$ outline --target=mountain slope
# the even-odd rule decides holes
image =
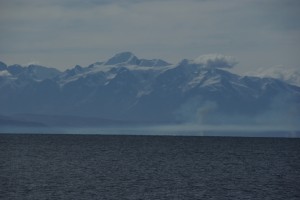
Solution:
[[[116,55],[104,62],[98,62],[85,67],[77,66],[63,72],[56,72],[49,68],[29,66],[25,69],[17,65],[8,67],[10,76],[0,76],[0,92],[5,95],[0,95],[0,106],[1,114],[13,114],[26,113],[46,115],[63,115],[104,118],[118,120],[150,122],[186,122],[209,123],[227,123],[260,122],[266,118],[270,121],[296,121],[300,119],[300,88],[286,83],[277,79],[246,76],[240,76],[220,68],[209,68],[200,63],[184,60],[175,66],[158,59],[149,60],[140,59],[130,52],[124,52]],[[39,73],[34,70],[38,69]]]

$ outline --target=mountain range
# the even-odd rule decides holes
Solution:
[[[17,64],[9,66],[0,61],[0,116],[9,116],[9,120],[27,120],[47,124],[50,115],[54,119],[61,119],[62,126],[65,119],[72,120],[76,117],[77,121],[93,121],[93,124],[109,122],[154,123],[178,123],[189,122],[205,124],[268,123],[279,123],[284,122],[296,124],[300,119],[300,87],[274,78],[263,78],[251,76],[241,76],[223,68],[218,61],[218,67],[213,67],[213,61],[208,65],[191,60],[184,59],[177,64],[172,64],[160,59],[141,59],[130,52],[122,52],[103,62],[97,62],[85,67],[77,65],[73,68],[62,72],[56,69],[37,65],[22,66]]]

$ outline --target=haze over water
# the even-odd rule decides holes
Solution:
[[[216,125],[200,125],[186,124],[184,125],[151,125],[119,126],[86,127],[11,127],[9,126],[5,127],[1,127],[0,134],[10,133],[13,134],[61,134],[98,135],[150,135],[173,136],[227,136],[250,137],[283,137],[300,138],[300,130],[295,127],[271,126],[252,126]]]

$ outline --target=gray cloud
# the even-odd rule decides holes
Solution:
[[[0,60],[10,63],[26,63],[36,60],[45,65],[59,67],[69,67],[76,64],[86,65],[92,62],[104,59],[119,51],[133,51],[139,56],[147,58],[164,58],[173,62],[177,62],[183,58],[192,58],[198,55],[216,52],[237,57],[241,63],[240,69],[256,66],[269,66],[283,62],[293,67],[300,62],[298,54],[299,50],[299,6],[296,0],[279,1],[279,0],[261,2],[257,0],[249,1],[230,0],[225,2],[220,0],[202,1],[189,0],[185,1],[173,0],[150,1],[122,0],[111,1],[105,0],[89,0],[85,1],[73,0],[30,0],[26,1],[18,0],[0,1]]]

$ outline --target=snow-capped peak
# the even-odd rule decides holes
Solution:
[[[138,61],[138,59],[133,53],[129,52],[122,52],[117,54],[111,58],[106,62],[105,61],[105,65],[110,65],[125,64],[136,65]]]
[[[134,65],[144,67],[159,67],[168,66],[172,64],[160,59],[150,59],[152,60],[144,59],[140,59],[136,57],[133,53],[129,52],[122,52],[117,54],[104,63],[104,65]]]
[[[171,64],[163,60],[159,59],[154,59],[150,60],[144,59],[140,59],[138,64],[139,66],[152,67],[161,67],[171,65]]]

